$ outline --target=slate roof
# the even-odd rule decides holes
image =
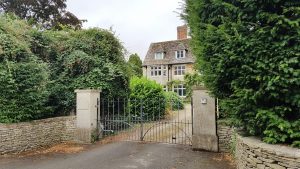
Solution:
[[[143,66],[151,65],[170,64],[178,64],[189,63],[193,63],[195,62],[195,58],[193,57],[191,49],[189,45],[190,41],[190,39],[183,39],[181,40],[166,41],[164,42],[151,43],[146,56],[143,63]],[[175,52],[178,50],[186,50],[186,54],[185,58],[179,59],[178,60],[175,56]],[[157,52],[164,52],[164,59],[159,60],[155,60],[155,53]]]

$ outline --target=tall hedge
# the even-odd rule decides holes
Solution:
[[[91,29],[74,31],[71,30],[63,31],[46,31],[41,35],[34,38],[38,40],[38,44],[42,44],[48,40],[51,42],[47,48],[46,55],[41,57],[52,66],[51,73],[52,84],[50,85],[51,93],[49,101],[49,105],[55,108],[56,113],[68,113],[75,108],[75,89],[85,89],[90,88],[97,89],[101,89],[104,97],[128,97],[129,79],[127,71],[126,64],[123,53],[123,48],[119,40],[109,31],[96,28]]]
[[[199,64],[199,68],[202,74],[205,84],[214,95],[222,100],[222,109],[236,119],[236,125],[243,127],[248,134],[259,136],[266,142],[271,143],[288,143],[300,147],[300,42],[300,2],[295,0],[246,1],[242,0],[187,0],[185,11],[183,15],[191,28],[191,32],[193,48]]]
[[[25,22],[14,16],[4,15],[0,15],[0,101],[0,123],[16,122],[64,115],[68,115],[75,107],[75,89],[97,88],[102,89],[102,93],[107,97],[124,97],[128,96],[129,86],[129,79],[122,44],[111,31],[96,28],[76,31],[67,29],[59,31],[44,30],[32,27]]]
[[[48,65],[44,63],[35,55],[30,51],[30,41],[32,40],[30,34],[30,29],[25,22],[18,20],[13,16],[4,16],[0,15],[0,92],[0,123],[16,122],[37,119],[45,116],[51,110],[45,104],[47,101],[49,95],[49,91],[46,87],[49,82],[49,72]]]

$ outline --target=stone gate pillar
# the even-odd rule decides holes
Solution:
[[[77,121],[76,140],[81,143],[91,143],[92,141],[92,136],[93,132],[95,132],[97,128],[97,100],[100,99],[100,94],[101,90],[75,90],[76,96],[76,105]]]
[[[216,99],[210,96],[209,95],[207,90],[203,87],[194,87],[193,90],[192,98],[193,120],[193,126],[192,145],[193,149],[197,150],[205,150],[209,151],[218,152],[218,141],[216,123]]]

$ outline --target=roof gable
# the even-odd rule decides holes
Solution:
[[[143,63],[143,66],[151,65],[168,64],[173,64],[190,63],[194,63],[195,61],[194,57],[193,56],[189,45],[190,41],[190,39],[184,39],[182,40],[166,41],[164,42],[152,43],[149,48],[146,56]],[[185,58],[177,59],[175,55],[176,51],[178,51],[179,50],[185,50],[186,52]],[[165,54],[164,59],[156,60],[155,59],[155,53],[157,53],[158,52],[164,52]]]

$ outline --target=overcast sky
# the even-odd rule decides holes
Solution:
[[[119,39],[123,42],[126,49],[131,53],[138,53],[143,60],[144,57],[151,42],[156,42],[170,40],[175,40],[177,37],[177,32],[176,27],[185,24],[174,11],[179,11],[180,3],[183,0],[67,0],[68,10],[75,14],[79,19],[87,19],[88,23],[84,23],[84,28],[97,27],[108,29],[112,27]]]

